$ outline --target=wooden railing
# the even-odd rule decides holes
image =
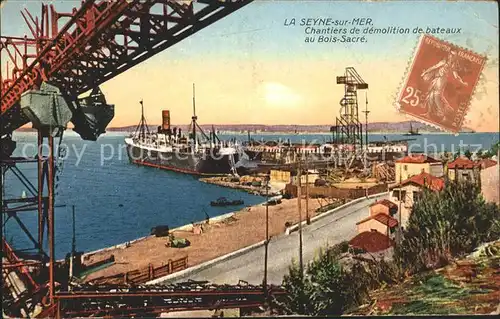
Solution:
[[[91,282],[97,284],[142,284],[147,282],[173,273],[188,268],[188,256],[184,257],[176,260],[169,259],[167,263],[155,268],[151,263],[147,267],[126,272],[110,276],[104,276],[93,279]]]

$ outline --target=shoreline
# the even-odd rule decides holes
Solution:
[[[320,135],[331,136],[330,132],[319,131],[321,132],[300,132],[296,134],[295,132],[251,132],[251,136],[254,135],[282,135],[286,136],[295,135]],[[407,131],[403,131],[399,132],[395,131],[377,131],[375,132],[368,132],[368,135],[386,135],[384,134],[402,135],[408,133]],[[111,129],[102,135],[126,135],[131,133],[131,131],[119,130],[113,130]],[[229,135],[246,136],[249,134],[245,132],[244,133],[237,131],[220,131],[218,135]],[[454,133],[442,132],[433,132],[419,131],[420,134],[425,135],[449,135],[454,136]],[[497,133],[499,132],[487,131],[484,132],[480,131],[474,132],[460,132],[457,134],[490,134]],[[31,129],[21,130],[16,130],[15,133],[18,134],[36,134],[36,131],[32,131]],[[66,129],[65,134],[69,134],[77,136],[80,136],[71,129]]]
[[[116,249],[121,249],[126,248],[127,245],[139,242],[148,238],[155,237],[155,235],[148,235],[146,236],[140,237],[132,240],[111,246],[106,247],[91,251],[83,253],[81,257],[82,259],[88,256],[91,256],[100,253],[110,251]],[[235,212],[230,212],[228,213],[210,218],[210,220],[215,221],[223,220],[224,219],[229,218],[234,215]],[[185,231],[193,226],[191,224],[187,224],[175,228],[170,230],[170,232],[181,231]],[[205,221],[198,221],[194,224],[199,224]],[[62,260],[57,261],[64,261],[64,259],[60,259]]]
[[[146,267],[150,264],[154,267],[162,266],[169,260],[174,260],[189,257],[188,268],[198,265],[260,242],[265,239],[265,205],[258,204],[210,219],[208,224],[204,221],[194,225],[201,225],[202,233],[196,233],[191,225],[186,225],[170,230],[175,237],[187,239],[191,243],[188,247],[180,248],[165,247],[168,237],[157,237],[151,235],[128,242],[83,254],[82,261],[86,264],[93,263],[108,258],[114,254],[115,262],[110,266],[92,273],[82,279],[86,282],[90,282],[94,279],[101,277],[108,277]],[[297,207],[297,198],[282,201],[279,205],[269,206],[269,233],[271,237],[286,233],[287,229],[299,222]],[[325,202],[322,206],[318,200],[310,199],[308,212],[311,218],[324,214],[316,212],[317,208],[324,206],[329,203]],[[306,200],[301,199],[303,210]],[[212,247],[208,251],[207,247]]]

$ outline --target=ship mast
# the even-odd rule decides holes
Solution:
[[[141,119],[135,131],[134,135],[138,135],[136,134],[139,133],[139,138],[142,140],[144,140],[146,136],[146,130],[148,135],[149,133],[150,135],[149,129],[147,125],[146,120],[144,114],[144,110],[143,101],[142,99],[139,103],[141,104]]]
[[[195,146],[197,142],[196,135],[196,127],[197,123],[196,122],[197,118],[196,114],[195,97],[195,85],[193,82],[193,107],[192,126],[192,131],[194,144]]]
[[[366,149],[368,149],[368,115],[370,112],[368,109],[368,104],[367,93],[365,93],[365,111],[362,112],[365,113],[365,141]]]

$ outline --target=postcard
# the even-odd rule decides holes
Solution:
[[[130,0],[0,0],[0,149],[3,318],[81,318],[230,317],[378,315],[451,315],[500,314],[498,264],[500,253],[498,3],[494,1],[414,1]]]

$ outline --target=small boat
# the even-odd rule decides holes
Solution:
[[[225,198],[226,197],[222,197],[220,198],[219,198],[215,201],[211,201],[210,205],[213,206],[223,207],[226,206],[232,206],[243,205],[245,201],[241,200],[233,200],[231,201]]]
[[[418,131],[418,129],[414,130],[413,129],[411,121],[410,124],[410,128],[409,132],[408,132],[402,135],[407,136],[416,136],[421,135]]]
[[[282,196],[276,196],[267,200],[263,205],[264,206],[272,206],[277,205],[282,203]]]
[[[155,235],[157,237],[164,237],[169,235],[169,226],[167,225],[159,225],[152,228],[150,233],[151,235]]]

